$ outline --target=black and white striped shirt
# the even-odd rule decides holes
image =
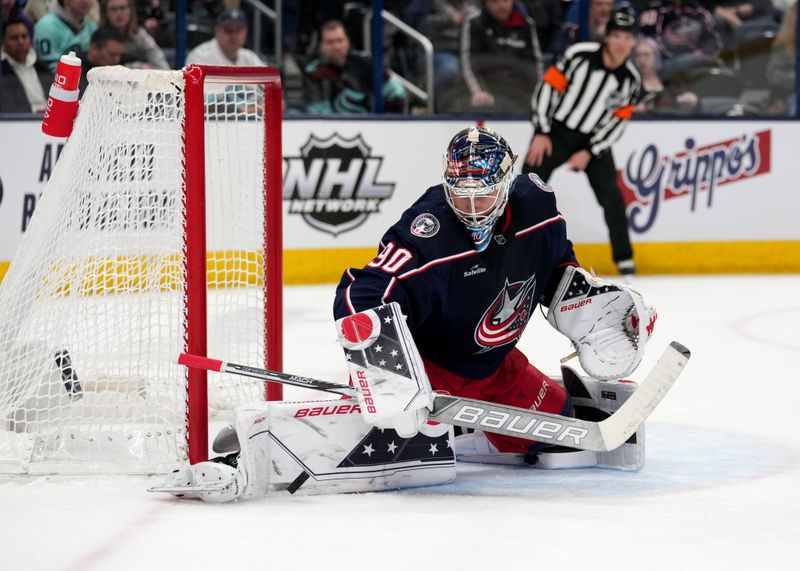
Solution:
[[[639,100],[641,89],[640,75],[630,60],[615,70],[606,69],[602,59],[602,44],[594,42],[576,43],[568,49],[561,60],[547,70],[533,95],[532,102],[532,120],[536,133],[549,134],[555,121],[569,129],[589,136],[590,151],[595,156],[610,148],[622,134],[626,122],[632,115],[634,106]]]

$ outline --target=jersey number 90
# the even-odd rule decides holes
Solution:
[[[390,242],[378,255],[377,257],[367,264],[368,267],[379,268],[389,274],[393,274],[397,272],[413,258],[413,254],[407,249],[395,246],[394,242]]]

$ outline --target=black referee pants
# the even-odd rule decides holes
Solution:
[[[612,153],[610,149],[597,157],[593,157],[588,164],[585,172],[598,202],[602,208],[609,235],[614,262],[632,259],[633,253],[628,230],[628,225],[623,198],[617,183],[617,173]],[[552,152],[551,156],[545,156],[541,166],[523,165],[523,173],[536,173],[543,181],[547,182],[554,170],[566,162],[572,154],[588,147],[588,137],[557,124],[551,130]]]

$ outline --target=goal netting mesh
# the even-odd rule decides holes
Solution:
[[[175,363],[186,346],[186,206],[185,153],[204,152],[206,176],[206,230],[208,355],[244,363],[264,364],[264,251],[265,102],[263,86],[231,79],[205,87],[205,149],[194,147],[184,136],[184,73],[103,68],[91,71],[75,127],[0,288],[0,473],[62,472],[161,472],[187,460],[187,371]],[[263,399],[265,386],[232,376],[209,379],[209,405],[214,413],[244,402]]]

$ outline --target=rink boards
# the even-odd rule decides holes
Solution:
[[[701,273],[800,272],[800,226],[796,218],[800,205],[797,183],[800,178],[800,163],[790,155],[799,124],[789,121],[711,121],[649,122],[633,122],[614,149],[620,186],[626,201],[637,264],[641,273]],[[361,266],[374,255],[381,235],[426,188],[440,181],[442,152],[454,131],[472,123],[461,120],[285,120],[283,130],[285,279],[287,283],[336,282],[346,266]],[[55,164],[61,142],[42,136],[36,120],[0,122],[0,138],[15,142],[0,157],[0,277],[5,271]],[[602,212],[583,174],[560,169],[551,180],[581,263],[601,273],[613,272]],[[516,164],[520,167],[533,131],[527,121],[488,122],[487,126],[500,130],[520,157]]]

